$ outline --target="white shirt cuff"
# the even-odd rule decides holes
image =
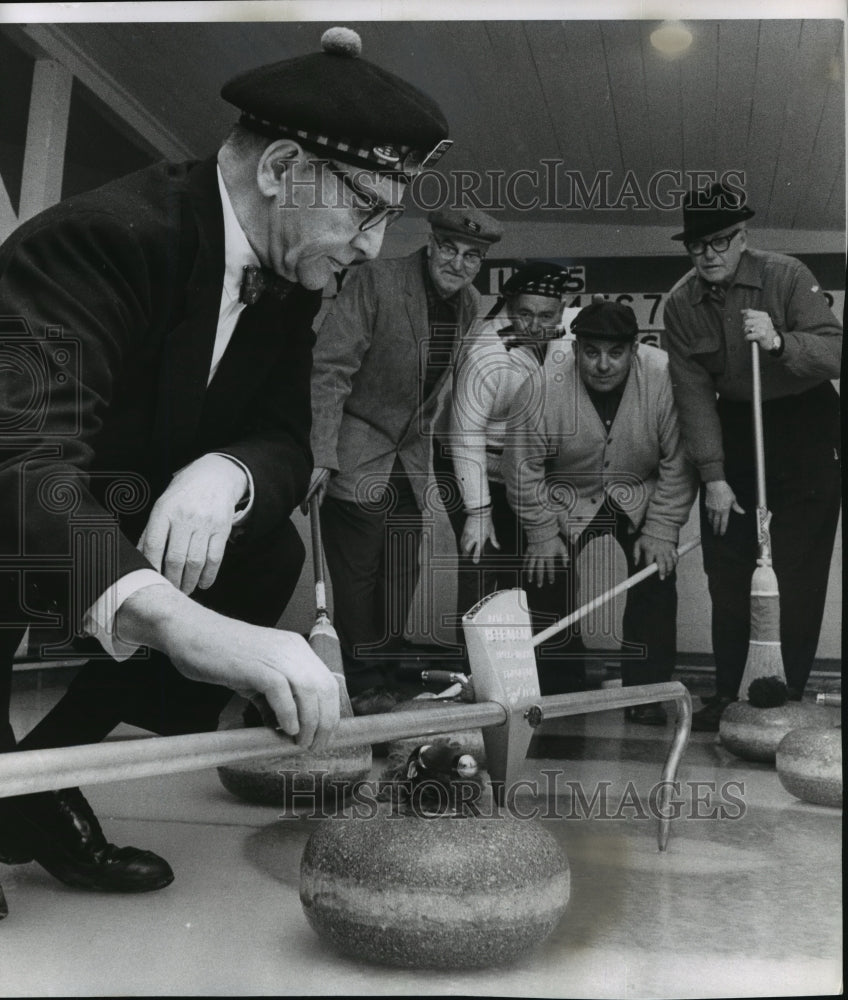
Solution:
[[[120,662],[130,658],[141,645],[124,642],[115,634],[115,622],[118,611],[125,600],[140,590],[151,585],[173,585],[163,576],[151,569],[140,569],[131,572],[122,577],[106,590],[88,610],[83,620],[84,631],[98,640],[107,654]]]
[[[247,489],[240,502],[241,509],[237,509],[232,523],[232,527],[239,525],[248,515],[252,508],[254,500],[254,483],[252,475],[248,467],[241,461],[228,454],[216,452],[217,453],[211,453],[227,459],[239,466],[245,474],[247,479]]]

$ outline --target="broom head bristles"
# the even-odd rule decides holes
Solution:
[[[320,615],[312,629],[308,638],[309,645],[313,651],[334,674],[339,685],[340,697],[340,708],[341,716],[348,718],[354,716],[346,686],[340,643],[337,634],[328,617]]]
[[[777,677],[785,683],[786,679],[782,658],[780,640],[780,617],[778,585],[776,575],[770,563],[763,561],[753,573],[750,600],[750,611],[751,623],[748,655],[739,691],[741,697],[745,699],[751,682],[761,677]]]

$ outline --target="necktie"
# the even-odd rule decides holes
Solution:
[[[295,284],[276,274],[269,269],[250,265],[243,268],[243,276],[240,288],[239,301],[249,306],[254,305],[265,292],[281,300],[285,299]]]

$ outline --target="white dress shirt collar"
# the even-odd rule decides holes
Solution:
[[[223,287],[223,293],[232,302],[238,302],[244,266],[260,264],[259,260],[249,243],[245,234],[236,216],[219,166],[216,166],[223,214],[225,254],[225,269]]]

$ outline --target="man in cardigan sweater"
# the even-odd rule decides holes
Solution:
[[[611,302],[593,302],[572,321],[573,350],[558,368],[541,369],[523,386],[510,415],[504,461],[507,494],[526,531],[527,593],[536,632],[573,610],[576,595],[572,561],[589,540],[610,533],[624,550],[630,576],[640,564],[657,563],[658,572],[629,592],[623,625],[623,681],[625,686],[669,680],[676,658],[676,545],[695,496],[694,476],[683,451],[665,355],[657,349],[636,343],[637,321],[630,307]],[[577,626],[539,648],[539,676],[543,694],[579,687],[584,649]],[[661,705],[627,708],[628,719],[647,724],[664,724],[667,718]]]

